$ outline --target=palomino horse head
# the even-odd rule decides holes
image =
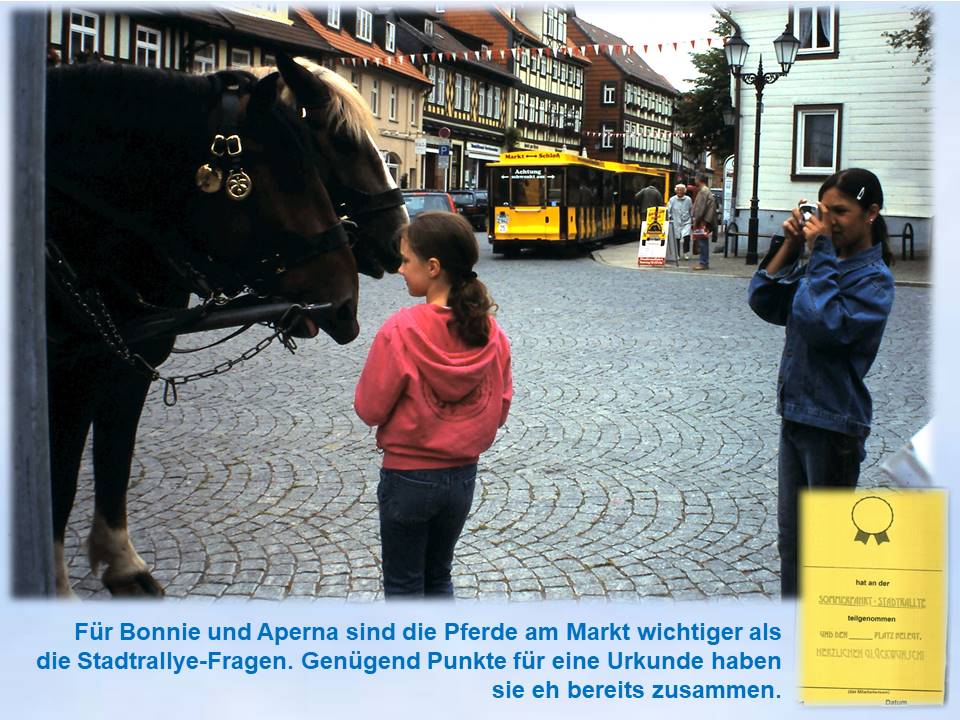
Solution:
[[[356,267],[346,233],[317,168],[322,164],[313,132],[280,95],[281,70],[256,81],[247,97],[239,103],[242,155],[236,160],[228,147],[223,175],[240,162],[249,178],[250,193],[238,203],[230,188],[202,193],[214,207],[208,207],[207,217],[219,218],[209,236],[212,255],[223,259],[247,285],[262,293],[306,304],[330,304],[331,310],[304,315],[291,332],[297,336],[314,337],[321,328],[340,344],[352,341],[360,331],[357,322],[358,284]],[[303,87],[299,73],[282,79],[287,92],[292,91],[296,97],[314,92],[312,86]],[[229,82],[232,72],[217,74]]]
[[[369,108],[351,84],[335,72],[298,57],[296,62],[278,55],[278,65],[294,96],[283,94],[285,100],[295,106],[313,130],[321,158],[320,171],[336,208],[353,225],[356,243],[353,248],[359,271],[374,277],[382,277],[384,271],[395,272],[399,266],[399,234],[409,221],[401,194],[385,165],[373,138],[376,131]]]

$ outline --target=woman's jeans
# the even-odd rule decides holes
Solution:
[[[386,598],[407,598],[427,596],[453,597],[451,570],[454,550],[472,504],[477,470],[477,464],[451,468],[416,470],[399,470],[381,469],[377,494],[379,507],[384,593]]]
[[[863,439],[783,419],[781,429],[778,466],[779,483],[778,500],[778,546],[781,563],[781,598],[798,596],[798,494],[801,489],[824,487],[856,487],[863,453]]]

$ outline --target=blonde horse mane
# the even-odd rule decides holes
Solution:
[[[312,73],[316,79],[325,85],[331,95],[331,126],[334,131],[344,129],[358,142],[363,140],[365,134],[376,137],[377,132],[373,117],[368,105],[351,83],[334,71],[319,65],[306,58],[298,57],[294,60]],[[284,85],[280,100],[295,108],[293,93]],[[256,76],[261,78],[275,71],[275,67],[257,67],[249,70]]]

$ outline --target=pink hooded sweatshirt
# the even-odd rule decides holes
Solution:
[[[451,309],[425,303],[400,310],[389,318],[376,335],[356,389],[354,406],[359,417],[369,426],[377,426],[377,445],[384,451],[383,468],[397,470],[445,468],[477,463],[480,454],[492,445],[497,430],[506,420],[512,397],[512,383],[509,341],[492,317],[489,341],[482,347],[469,347],[455,336],[447,324],[453,317]]]

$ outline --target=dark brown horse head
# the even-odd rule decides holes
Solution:
[[[348,343],[360,333],[357,321],[358,289],[357,269],[348,239],[319,172],[319,153],[313,133],[293,109],[279,98],[281,74],[274,73],[257,80],[238,107],[242,152],[223,161],[221,187],[213,192],[207,191],[215,216],[227,219],[215,233],[216,256],[228,258],[254,290],[306,305],[324,305],[329,307],[306,314],[291,332],[300,337],[313,337],[322,329],[340,344]],[[239,200],[228,178],[237,167],[248,176],[249,194]],[[298,76],[284,80],[284,86],[300,93]],[[230,72],[220,74],[224,82],[231,82]]]
[[[369,108],[351,84],[335,72],[302,59],[295,61],[281,54],[277,58],[283,81],[293,94],[284,93],[283,99],[296,108],[312,129],[320,157],[319,170],[339,214],[348,220],[355,240],[354,253],[359,271],[374,277],[382,277],[384,271],[395,273],[399,266],[399,235],[409,220],[401,194],[374,141],[376,131]]]

